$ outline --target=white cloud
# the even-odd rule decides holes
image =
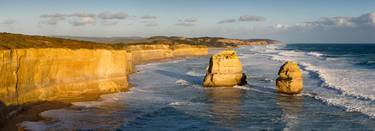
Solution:
[[[129,15],[127,13],[123,12],[114,12],[116,13],[110,12],[103,12],[98,14],[98,18],[103,19],[114,19],[121,20],[127,18]]]
[[[198,18],[196,17],[186,17],[188,18],[180,19],[177,21],[179,22],[174,25],[178,26],[194,26],[195,24],[198,20]]]
[[[189,18],[185,18],[178,21],[182,22],[186,22],[191,23],[198,21],[198,18],[196,17],[187,17]]]
[[[44,18],[49,18],[60,19],[64,20],[66,17],[66,15],[58,13],[54,14],[44,14],[39,17]]]
[[[247,15],[243,15],[237,20],[245,22],[257,22],[266,21],[266,18],[262,16],[257,16]]]
[[[95,14],[82,12],[77,12],[79,13],[74,13],[68,16],[72,17],[69,22],[71,25],[76,26],[84,26],[90,24],[95,24],[96,22],[96,17],[95,19],[96,15]]]
[[[222,20],[217,23],[219,24],[229,23],[233,23],[237,22],[236,19],[224,19],[226,20]]]
[[[13,19],[5,19],[7,20],[0,21],[0,24],[9,25],[14,24],[16,21]]]
[[[146,16],[142,16],[141,19],[157,19],[159,17],[148,15],[144,15]]]
[[[368,13],[358,16],[346,16],[328,17],[324,17],[319,19],[315,21],[310,21],[292,24],[277,24],[272,26],[271,33],[276,33],[278,37],[284,38],[295,41],[304,42],[308,41],[331,42],[374,42],[375,40],[374,33],[375,35],[375,12]]]
[[[255,16],[247,15],[243,15],[239,17],[237,21],[237,19],[226,19],[218,21],[218,24],[230,23],[243,22],[259,22],[266,21],[266,18],[262,16]]]
[[[118,21],[108,20],[104,20],[100,21],[101,24],[107,26],[117,25],[119,22]]]
[[[364,14],[363,15],[356,17],[341,17],[343,16],[337,17],[324,17],[316,21],[311,21],[299,23],[297,23],[293,25],[283,26],[284,28],[282,29],[288,28],[297,29],[295,28],[302,29],[325,29],[344,28],[356,28],[371,27],[375,27],[375,12],[370,13]],[[273,27],[277,28],[282,27],[280,26],[284,24],[278,24]]]
[[[82,26],[90,24],[95,24],[95,22],[96,22],[94,18],[88,17],[82,17],[84,18],[74,19],[70,20],[70,22],[68,22],[74,26]]]
[[[78,12],[76,13],[71,14],[68,16],[73,17],[88,18],[88,17],[93,18],[96,16],[96,15],[92,13]]]
[[[154,21],[153,22],[149,22],[144,25],[147,27],[153,27],[158,26],[158,23]]]
[[[73,26],[82,26],[90,24],[95,24],[97,20],[98,19],[102,20],[99,22],[103,25],[107,25],[107,26],[111,25],[115,25],[119,23],[119,21],[128,17],[128,14],[124,12],[114,12],[116,13],[108,12],[103,12],[98,14],[82,12],[75,12],[77,13],[65,14],[58,13],[54,14],[44,14],[40,16],[40,18],[44,19],[40,21],[40,24],[52,25],[56,25],[61,22],[67,19],[69,24]]]
[[[39,17],[45,20],[40,21],[41,24],[53,25],[57,25],[60,21],[64,21],[66,19],[67,15],[62,14],[58,13],[54,14],[44,14]]]
[[[277,24],[273,26],[274,28],[279,29],[286,29],[290,26],[287,24]]]

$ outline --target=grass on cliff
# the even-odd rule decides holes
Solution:
[[[84,41],[72,40],[57,38],[42,36],[35,36],[18,34],[4,33],[0,33],[0,49],[12,49],[33,48],[64,48],[77,49],[81,48],[94,49],[110,49],[111,47],[110,45]]]
[[[111,44],[103,43],[90,42],[88,41],[74,40],[59,38],[43,36],[36,36],[19,34],[5,33],[0,33],[0,50],[13,49],[37,48],[58,48],[81,49],[127,49],[128,46],[137,45],[153,45],[158,44],[169,45],[169,48],[177,48],[184,47],[184,45],[193,45],[197,47],[206,47],[207,45],[198,42],[194,42],[183,40],[160,39],[157,39],[146,42],[132,43],[128,44],[122,43]],[[150,46],[144,46],[145,49],[150,48]]]

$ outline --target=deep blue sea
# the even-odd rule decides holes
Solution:
[[[137,66],[138,72],[130,76],[130,82],[135,86],[128,92],[104,95],[99,101],[81,102],[76,102],[69,108],[45,111],[41,115],[50,121],[28,122],[22,122],[22,126],[30,130],[70,130],[74,129],[85,130],[175,130],[295,130],[375,130],[375,45],[366,44],[281,44],[276,45],[243,47],[236,49],[247,76],[248,85],[231,88],[214,88],[206,89],[201,86],[209,60],[209,56],[142,65]],[[275,81],[280,66],[287,60],[296,61],[303,72],[304,90],[302,94],[297,96],[282,95],[275,92]],[[212,54],[218,50],[212,50]]]

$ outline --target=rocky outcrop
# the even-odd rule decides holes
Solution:
[[[277,91],[277,92],[289,94],[300,94],[303,89],[303,84],[302,73],[298,66],[295,62],[289,61],[282,65],[278,73],[279,76],[276,81]]]
[[[246,84],[246,75],[242,73],[242,66],[240,61],[236,54],[236,52],[232,50],[227,50],[215,55],[211,57],[209,65],[206,76],[205,76],[203,85],[206,87],[211,87],[230,86],[241,85]]]

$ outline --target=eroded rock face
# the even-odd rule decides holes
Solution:
[[[2,101],[6,105],[14,105],[32,102],[45,101],[66,101],[69,99],[83,98],[85,94],[102,94],[123,91],[128,89],[128,75],[135,72],[134,64],[146,63],[155,60],[166,59],[183,56],[194,55],[206,55],[208,52],[208,48],[189,46],[173,49],[168,46],[162,45],[137,45],[122,50],[100,49],[78,49],[56,48],[34,48],[16,49],[0,50],[0,105]]]
[[[127,77],[129,69],[128,68],[128,53],[124,50],[113,50],[99,49],[95,50],[87,49],[80,49],[50,48],[32,49],[23,49],[1,50],[0,53],[0,71],[2,75],[0,77],[0,100],[7,105],[16,104],[21,104],[29,102],[42,101],[50,100],[51,101],[57,101],[74,97],[78,97],[84,94],[91,93],[110,93],[125,90],[128,88],[128,82]]]
[[[302,92],[303,88],[303,84],[302,73],[298,66],[295,62],[289,61],[282,66],[281,67],[278,74],[279,76],[276,81],[277,91],[277,92],[289,94],[298,94]]]
[[[232,50],[227,50],[215,55],[211,57],[209,66],[207,72],[206,76],[205,76],[203,85],[206,87],[212,87],[229,86],[242,85],[246,84],[246,75],[242,73],[242,66],[240,61],[236,54],[236,52]]]

